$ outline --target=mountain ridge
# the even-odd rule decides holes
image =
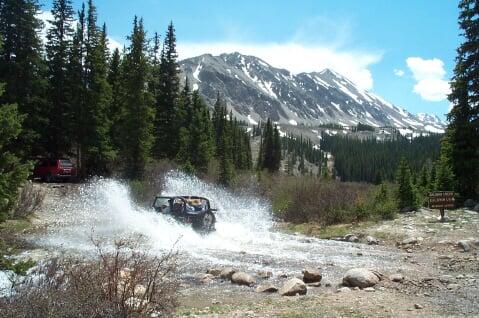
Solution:
[[[219,91],[237,118],[248,121],[252,124],[270,119],[281,124],[315,126],[331,123],[347,126],[353,126],[360,123],[378,127],[386,126],[401,129],[439,133],[444,131],[445,125],[437,116],[422,113],[414,115],[374,94],[361,89],[350,80],[330,68],[317,72],[305,72],[294,74],[285,69],[275,68],[260,58],[235,52],[216,55],[206,54],[182,60],[180,64],[183,79],[187,78],[194,89],[199,89],[201,94],[208,104],[213,105]]]

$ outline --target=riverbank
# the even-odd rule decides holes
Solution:
[[[28,224],[7,226],[15,229],[19,239],[29,244],[25,246],[33,258],[47,257],[63,250],[81,251],[84,243],[79,233],[99,221],[96,231],[107,236],[117,232],[125,234],[139,233],[152,243],[180,237],[180,285],[179,294],[180,306],[177,311],[178,317],[345,317],[403,317],[478,316],[479,306],[476,300],[479,295],[479,262],[477,242],[479,232],[479,213],[458,209],[448,213],[449,222],[437,222],[439,215],[436,211],[424,209],[416,213],[400,214],[394,220],[322,227],[311,223],[302,225],[274,224],[273,229],[260,229],[250,221],[268,217],[257,209],[249,221],[239,224],[236,213],[239,205],[245,205],[250,199],[225,206],[218,216],[218,231],[207,237],[198,236],[188,228],[165,223],[147,210],[142,210],[129,201],[122,185],[114,182],[103,182],[92,186],[61,184],[42,185],[46,192],[44,203]],[[302,277],[302,271],[308,267],[316,268],[322,275],[321,283],[307,286],[307,295],[290,297],[256,292],[256,287],[270,284],[279,288],[294,277]],[[382,274],[382,279],[370,289],[342,288],[342,278],[349,269],[358,267],[374,269]],[[186,180],[175,179],[166,184],[166,191],[195,190],[215,200],[231,200],[226,193]],[[227,267],[250,274],[257,281],[251,286],[232,285],[231,280],[205,274],[210,269],[223,269]],[[394,282],[390,275],[400,275],[403,279]],[[114,230],[105,231],[106,224]],[[89,223],[93,216],[95,223]]]

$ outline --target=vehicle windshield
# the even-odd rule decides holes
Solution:
[[[169,207],[169,202],[170,198],[166,197],[157,197],[154,203],[154,207],[157,208],[162,208]]]
[[[60,160],[60,166],[63,167],[73,167],[73,165],[71,161],[69,160],[67,160],[63,159],[65,160]]]

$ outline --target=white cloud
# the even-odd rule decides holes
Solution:
[[[412,92],[419,94],[424,100],[431,101],[441,101],[445,100],[450,92],[450,85],[444,78],[446,74],[443,61],[437,58],[429,59],[424,59],[420,57],[409,57],[406,61],[408,67],[412,73],[416,83]]]
[[[263,43],[259,44],[253,43],[229,42],[195,43],[180,42],[178,45],[178,51],[181,59],[192,57],[207,53],[215,55],[226,53],[239,52],[243,54],[256,56],[271,64],[272,66],[286,69],[294,73],[320,71],[326,68],[329,68],[347,77],[363,89],[371,89],[373,86],[373,78],[369,66],[378,62],[382,59],[382,53],[348,50],[344,50],[334,45],[323,45],[319,44],[310,46],[302,44],[298,42],[276,43]]]
[[[393,71],[396,76],[400,77],[404,76],[405,72],[403,70],[399,69],[394,69]]]
[[[41,20],[43,23],[43,27],[41,31],[40,29],[40,35],[43,42],[44,43],[46,43],[47,38],[47,30],[51,27],[51,23],[47,22],[53,20],[53,16],[51,12],[49,11],[41,11],[37,14],[37,18]],[[117,48],[121,51],[123,48],[124,44],[108,35],[108,46],[111,51],[115,50]],[[77,21],[76,18],[73,22],[73,25],[76,25]]]

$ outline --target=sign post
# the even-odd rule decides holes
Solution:
[[[439,209],[440,210],[441,218],[441,222],[445,222],[445,209],[452,209],[455,207],[455,203],[454,192],[450,191],[437,191],[429,193],[429,208],[435,209]]]

